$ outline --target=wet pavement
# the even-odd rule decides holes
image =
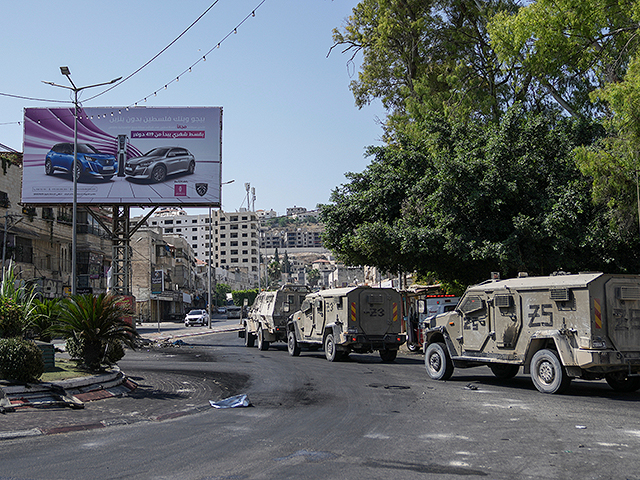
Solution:
[[[145,362],[156,362],[162,355],[161,350],[188,344],[190,337],[239,331],[238,321],[212,321],[212,327],[185,327],[180,323],[142,324],[137,327],[144,343],[142,347],[134,351],[128,350],[125,357],[127,367],[111,369],[103,374],[56,382],[31,385],[13,385],[0,380],[0,440],[94,429],[146,421],[161,421],[194,413],[210,407],[208,400],[219,400],[229,394],[218,382],[187,374],[178,374],[145,368]],[[56,353],[56,357],[64,358],[66,354]]]

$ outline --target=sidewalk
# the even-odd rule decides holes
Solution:
[[[64,417],[59,413],[70,410],[84,409],[86,402],[126,396],[137,388],[137,384],[116,366],[115,367],[102,374],[48,383],[44,382],[30,385],[12,385],[8,382],[0,380],[0,414],[8,414],[7,420],[18,412],[26,413],[28,411],[46,412]],[[144,342],[161,344],[178,342],[189,337],[219,333],[239,331],[240,327],[237,321],[221,321],[212,320],[212,327],[185,327],[180,323],[166,322],[159,324],[146,324],[136,326]],[[27,430],[0,431],[0,440],[17,437],[60,432],[75,428],[67,426],[61,429],[34,428]],[[82,425],[80,429],[85,429],[86,425]],[[7,424],[12,422],[0,422]]]

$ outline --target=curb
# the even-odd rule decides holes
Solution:
[[[125,395],[137,387],[118,367],[114,367],[108,372],[104,374],[65,380],[58,382],[48,382],[30,385],[13,385],[0,388],[2,395],[0,405],[2,413],[12,412],[17,409],[32,408],[43,408],[57,406],[68,406],[75,409],[84,408],[84,402]]]

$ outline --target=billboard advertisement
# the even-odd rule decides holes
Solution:
[[[77,177],[77,203],[140,206],[154,205],[197,206],[220,206],[222,107],[178,107],[136,108],[114,107],[80,108],[77,126],[77,168],[73,170],[74,148],[74,107],[61,108],[26,108],[24,112],[24,146],[22,200],[23,204],[73,204],[73,171]]]

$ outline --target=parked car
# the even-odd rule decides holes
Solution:
[[[206,310],[190,310],[186,316],[184,321],[186,327],[194,325],[206,326],[209,322],[209,316]]]
[[[164,181],[168,175],[179,173],[184,173],[193,174],[195,170],[195,158],[186,148],[178,147],[158,147],[151,150],[140,157],[135,157],[126,161],[125,166],[125,175],[127,179],[135,179],[150,180],[156,183]]]
[[[220,314],[225,314],[226,312],[226,308],[223,306],[219,306],[221,307],[217,307],[217,313]]]
[[[114,155],[100,152],[97,148],[89,144],[78,143],[77,146],[77,156],[79,168],[76,172],[77,179],[88,178],[110,180],[117,172],[117,163]],[[45,158],[45,171],[46,175],[52,175],[57,172],[63,172],[71,175],[74,158],[74,143],[60,143],[53,146],[47,154]]]

